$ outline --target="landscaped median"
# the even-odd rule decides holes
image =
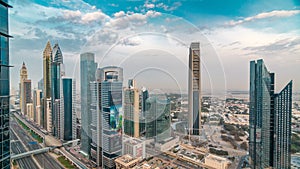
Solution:
[[[15,118],[17,121],[23,128],[24,129],[28,132],[29,132],[32,137],[40,143],[44,142],[43,141],[43,138],[42,138],[31,130],[28,126],[25,125],[22,121],[17,118]]]
[[[75,166],[73,165],[72,164],[70,161],[63,156],[61,156],[56,159],[66,168],[71,169],[75,169]]]

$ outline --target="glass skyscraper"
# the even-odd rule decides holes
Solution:
[[[63,65],[63,57],[62,53],[58,44],[55,44],[53,48],[52,54],[51,73],[51,96],[52,102],[51,100],[52,106],[52,123],[53,121],[52,127],[52,131],[53,135],[59,137],[59,123],[60,119],[58,118],[59,114],[60,94],[61,78],[65,75]]]
[[[88,156],[90,156],[91,133],[90,132],[91,118],[92,120],[91,113],[91,97],[90,82],[95,81],[95,74],[97,67],[97,63],[95,63],[95,57],[93,53],[84,53],[80,55],[80,70],[81,100],[81,122],[82,126],[81,131],[81,151]]]
[[[276,161],[288,158],[285,153],[275,152],[284,147],[289,146],[290,142],[290,130],[288,130],[290,127],[290,121],[286,119],[284,120],[279,120],[282,115],[287,116],[285,115],[291,116],[291,109],[287,109],[286,106],[291,106],[291,95],[285,93],[291,93],[291,89],[290,84],[279,94],[274,94],[274,81],[275,83],[274,73],[270,73],[264,64],[263,60],[256,61],[250,61],[250,115],[249,119],[250,127],[249,149],[250,161],[251,168],[256,169],[266,168],[275,166]],[[283,125],[286,130],[282,130]],[[282,169],[286,167],[278,167]],[[289,116],[284,118],[290,118]],[[287,136],[288,138],[284,138]]]
[[[123,69],[119,67],[111,66],[102,68],[101,69],[99,76],[100,76],[101,90],[101,104],[102,126],[102,167],[106,169],[107,168],[115,168],[115,164],[114,160],[118,157],[122,155],[122,117],[121,110],[122,106],[123,76]]]
[[[10,167],[10,151],[9,116],[9,110],[10,90],[9,67],[10,69],[9,60],[9,39],[11,36],[7,33],[9,33],[8,28],[8,8],[12,7],[9,5],[7,0],[0,0],[0,120],[1,118],[0,125],[0,168],[3,169],[9,169]]]
[[[290,152],[291,148],[291,128],[292,122],[291,124],[292,112],[292,80],[280,93],[275,95],[275,105],[274,109],[275,113],[274,120],[274,146],[274,163],[273,161],[274,166],[273,167],[277,169],[286,169],[290,168],[291,164],[291,156]]]
[[[145,134],[146,138],[154,138],[156,142],[162,141],[166,139],[171,137],[171,132],[170,128],[171,124],[170,111],[170,101],[162,96],[160,95],[156,95],[149,97],[146,101],[145,123]]]
[[[71,78],[62,77],[62,87],[60,111],[60,138],[67,141],[76,139],[76,121],[75,102],[75,93],[76,95],[75,81]]]

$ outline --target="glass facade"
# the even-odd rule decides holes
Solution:
[[[0,57],[0,168],[3,169],[9,169],[10,167],[10,147],[9,114],[9,101],[10,97],[9,96],[10,92],[9,69],[9,45],[8,24],[8,7],[10,7],[7,3],[7,1],[0,1]]]
[[[164,140],[170,137],[171,136],[171,132],[170,128],[171,124],[170,113],[170,102],[169,100],[164,98],[160,98],[159,96],[153,96],[149,98],[148,98],[146,102],[145,125],[146,130],[145,133],[146,138],[155,138],[155,141],[159,142]]]
[[[57,109],[59,102],[57,99],[60,99],[60,92],[61,78],[64,74],[63,69],[62,71],[63,58],[62,53],[58,44],[55,44],[54,48],[53,46],[52,57],[53,61],[51,64],[51,85],[52,113],[52,123],[53,121],[52,128],[52,132],[54,136],[58,136],[59,134],[58,130],[59,126],[59,121],[60,119],[58,118],[59,114],[59,109]]]
[[[90,158],[91,140],[91,126],[90,128],[92,118],[91,107],[91,97],[90,82],[95,81],[95,74],[97,67],[97,63],[95,63],[95,57],[93,53],[84,53],[80,55],[80,70],[81,98],[81,121],[82,125],[81,132],[81,151],[88,155]]]
[[[250,136],[249,141],[249,147],[250,165],[252,169],[269,168],[289,168],[290,160],[289,152],[290,148],[291,126],[291,83],[279,94],[274,94],[274,85],[275,81],[274,74],[269,72],[264,64],[263,60],[250,61],[250,103],[249,132]]]
[[[72,103],[72,79],[63,79],[63,90],[64,108],[64,140],[72,140],[72,104],[69,103]]]
[[[271,125],[273,113],[273,109],[271,103],[274,97],[274,74],[269,72],[264,64],[263,60],[258,60],[257,62],[253,61],[250,64],[250,126],[250,131],[249,150],[251,165],[252,168],[265,168],[271,166],[272,160],[272,132],[272,127]]]
[[[122,134],[121,136],[122,128],[122,117],[123,119],[122,113],[120,110],[122,106],[123,77],[123,69],[118,67],[106,67],[102,68],[100,72],[101,92],[101,98],[102,130],[102,168],[115,168],[115,164],[114,160],[118,157],[122,155]]]
[[[275,118],[274,137],[275,141],[274,152],[274,168],[281,169],[289,169],[291,165],[291,156],[290,152],[291,148],[291,125],[292,109],[292,80],[280,93],[276,95],[275,100]]]

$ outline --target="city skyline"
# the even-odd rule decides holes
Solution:
[[[23,60],[30,65],[39,65],[30,67],[28,72],[35,72],[31,78],[34,88],[42,76],[39,72],[41,63],[40,57],[43,47],[34,41],[50,41],[59,43],[65,55],[65,65],[72,65],[66,70],[68,75],[75,74],[72,78],[79,79],[79,55],[84,52],[94,52],[100,67],[108,66],[99,62],[108,48],[118,41],[116,48],[121,49],[122,53],[114,52],[115,57],[120,57],[124,54],[153,47],[162,50],[156,46],[147,42],[155,42],[159,44],[167,42],[165,46],[165,51],[173,51],[177,53],[176,58],[179,62],[173,62],[169,63],[182,69],[187,69],[186,48],[190,44],[184,41],[184,46],[175,46],[178,42],[172,38],[186,39],[190,42],[204,39],[208,43],[203,43],[204,53],[207,57],[203,57],[209,72],[213,78],[220,75],[225,77],[212,80],[214,84],[222,84],[213,86],[215,90],[219,88],[230,90],[248,90],[248,68],[248,62],[253,59],[263,58],[274,71],[278,72],[278,89],[282,88],[289,78],[294,80],[294,91],[299,92],[300,81],[296,73],[299,69],[298,62],[299,31],[296,26],[299,22],[299,2],[290,0],[284,3],[279,1],[272,2],[262,1],[255,1],[251,4],[246,2],[238,1],[231,7],[225,9],[219,8],[223,2],[217,3],[215,7],[209,1],[173,2],[162,2],[156,1],[140,2],[124,4],[119,2],[117,6],[110,3],[92,2],[78,0],[73,2],[65,1],[53,3],[45,1],[27,1],[22,7],[17,3],[14,8],[10,10],[11,18],[11,31],[15,38],[11,40],[12,47],[11,54],[15,58],[21,58],[12,60],[12,65],[19,65]],[[103,47],[92,50],[87,49],[93,44],[88,39],[98,39]],[[179,73],[177,79],[182,87],[187,91],[187,84],[183,83],[187,74]],[[33,7],[37,8],[35,12],[40,14],[33,18],[30,14],[22,15]],[[165,34],[165,38],[158,38],[158,35],[143,35],[139,33],[149,32],[150,28],[153,33]],[[153,51],[144,56],[142,65],[148,62],[151,55],[159,55]],[[12,71],[12,87],[17,88],[15,76],[17,71],[13,67]],[[207,89],[210,84],[205,83],[209,80],[204,71],[203,75],[204,81],[203,90]],[[169,52],[169,56],[162,57],[162,62],[168,63],[168,58],[175,55]],[[129,71],[124,73],[124,79],[133,78]],[[210,58],[216,59],[218,65],[210,65]],[[128,34],[139,35],[124,39]],[[190,13],[181,12],[190,7]],[[172,66],[167,71],[176,72]],[[154,84],[149,83],[149,88],[155,88]],[[200,10],[195,10],[194,6],[199,6]],[[28,23],[41,23],[34,26]],[[60,23],[71,23],[66,26]],[[258,37],[260,39],[259,43],[255,42]],[[192,30],[191,35],[185,33]],[[11,1],[13,5],[17,1]],[[51,24],[49,28],[44,26]],[[153,63],[154,67],[159,65]],[[130,21],[130,25],[125,21]],[[173,25],[177,25],[175,30]],[[279,25],[289,25],[284,27]],[[22,54],[17,52],[22,50]]]

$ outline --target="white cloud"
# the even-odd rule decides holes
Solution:
[[[110,18],[107,15],[100,11],[96,11],[96,12],[87,13],[82,16],[81,18],[81,22],[84,23],[89,23],[95,21],[103,21],[105,19]]]
[[[268,18],[277,17],[288,17],[296,15],[300,13],[300,10],[273,10],[275,11],[261,13],[254,16],[249,17],[239,20],[236,21],[232,20],[226,23],[225,25],[228,26],[234,26],[242,24],[247,22],[251,22],[257,20]]]
[[[157,8],[161,8],[165,10],[166,11],[174,11],[175,10],[182,5],[181,2],[175,2],[170,6],[169,6],[163,3],[160,3],[156,5]]]
[[[156,6],[154,4],[150,4],[147,3],[143,5],[145,6],[143,7],[150,8],[148,9],[153,8]]]
[[[78,10],[74,11],[70,10],[67,10],[63,11],[63,18],[66,19],[72,19],[81,17],[82,13]]]

